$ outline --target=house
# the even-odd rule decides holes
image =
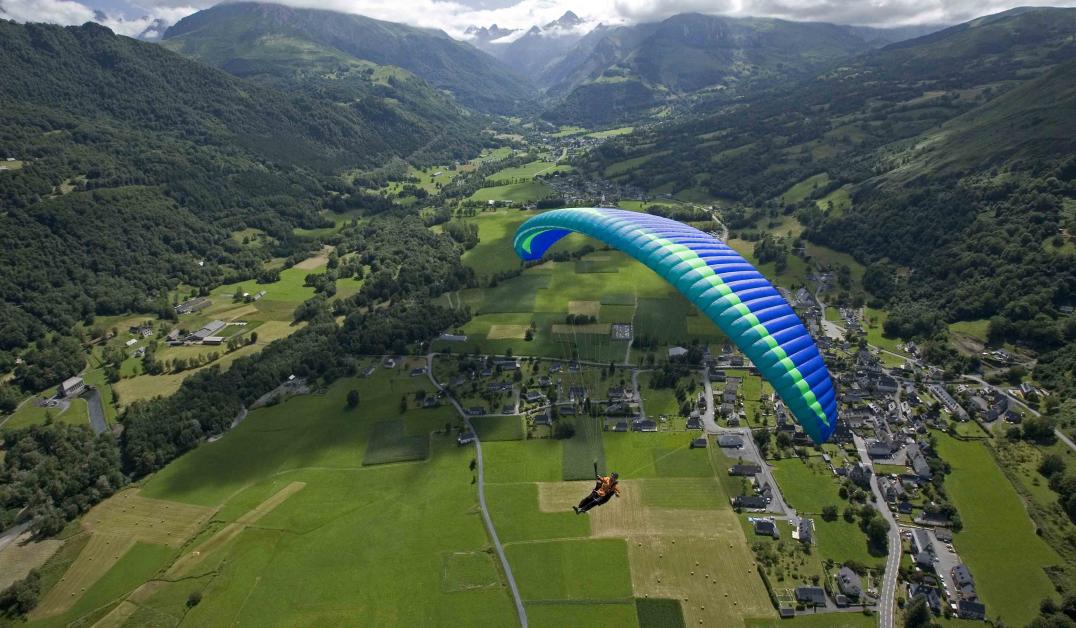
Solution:
[[[964,619],[977,620],[985,620],[985,605],[978,601],[968,600],[960,600],[958,604],[958,616]]]
[[[483,408],[476,406],[467,408],[466,412],[468,416],[480,416],[486,413]]]
[[[912,443],[906,446],[906,451],[909,464],[912,468],[918,478],[924,481],[929,481],[932,477],[932,472],[929,465],[918,444]]]
[[[396,366],[396,360],[392,358],[385,358],[382,363],[382,367],[389,369],[394,369]]]
[[[59,396],[64,397],[74,397],[80,395],[86,388],[83,378],[75,376],[67,379],[62,382],[59,388]]]
[[[731,503],[734,508],[738,508],[750,510],[763,510],[767,508],[769,501],[765,496],[759,495],[739,495],[731,499]]]
[[[362,372],[362,377],[367,378],[371,376],[376,370],[376,366],[367,366]]]
[[[849,473],[849,478],[856,484],[862,487],[867,487],[869,486],[872,473],[871,467],[865,463],[859,462],[854,465]]]
[[[476,441],[476,435],[470,431],[460,433],[457,439],[458,446],[468,445]]]
[[[528,390],[524,397],[528,403],[536,403],[544,399],[544,395],[540,392],[535,390]]]
[[[936,539],[940,542],[945,543],[951,543],[953,539],[953,534],[951,529],[940,527],[936,527],[938,528],[934,528],[934,535]]]
[[[467,342],[467,335],[458,335],[445,333],[438,338],[443,341],[450,342]]]
[[[566,416],[575,416],[577,413],[576,408],[573,404],[569,403],[563,403],[556,406],[558,414]]]
[[[495,367],[499,367],[503,370],[518,370],[520,367],[520,362],[516,359],[498,359],[494,361]]]
[[[617,402],[608,404],[605,409],[605,412],[610,415],[620,415],[620,416],[632,414],[631,406],[629,404],[621,402]]]
[[[535,426],[552,426],[553,421],[551,416],[547,413],[542,413],[534,418],[533,422]]]
[[[912,531],[911,545],[913,554],[926,553],[933,555],[935,551],[931,537],[927,530],[920,528],[914,528]]]
[[[219,345],[223,344],[225,339],[220,336],[207,336],[202,340],[202,344],[207,345]]]
[[[587,396],[587,392],[585,387],[575,386],[570,386],[569,389],[569,400],[575,402],[580,402],[584,400]]]
[[[869,442],[867,450],[868,456],[873,459],[880,458],[889,458],[892,456],[894,449],[894,443],[888,440],[879,439]]]
[[[827,603],[825,592],[821,587],[812,586],[810,587],[804,586],[795,588],[795,594],[797,602],[806,606],[825,607]]]
[[[541,376],[538,380],[538,385],[541,387],[549,387],[553,385],[553,379],[547,376]]]
[[[689,351],[687,349],[679,346],[675,346],[668,349],[668,357],[671,359],[679,359],[685,357]]]
[[[960,588],[962,593],[969,592],[974,594],[974,581],[969,569],[963,564],[959,564],[951,569],[952,581],[954,585]],[[969,586],[971,589],[964,589]]]
[[[730,476],[737,476],[750,477],[759,474],[762,470],[760,465],[751,463],[752,464],[736,464],[731,467],[728,472]]]
[[[890,477],[879,478],[879,487],[886,502],[891,503],[899,501],[901,497],[905,495],[905,491],[902,483],[898,479]]]
[[[780,537],[779,531],[775,522],[773,519],[754,519],[754,532],[760,536],[769,536],[775,539],[779,539]]]
[[[936,616],[942,613],[942,602],[939,594],[937,588],[920,583],[909,585],[908,590],[908,598],[911,600],[921,597],[925,598],[927,605]]]
[[[427,408],[433,408],[439,406],[440,402],[438,398],[434,396],[427,396],[423,401],[422,407]]]
[[[738,449],[744,447],[744,442],[741,436],[733,434],[723,434],[718,437],[718,443],[721,448],[731,448]]]
[[[802,543],[809,545],[813,542],[814,527],[814,523],[813,519],[801,518],[798,523],[794,536],[796,538]]]
[[[849,567],[843,566],[839,571],[837,577],[838,587],[843,594],[852,599],[858,599],[862,593],[862,584],[859,575]]]
[[[710,370],[709,373],[709,378],[711,382],[717,382],[721,383],[725,382],[727,378],[725,371],[721,370]]]
[[[897,503],[896,508],[898,513],[903,514],[909,515],[913,513],[914,507],[912,503],[907,501],[901,501]]]
[[[707,448],[707,439],[703,437],[704,438],[696,438],[691,441],[690,447],[691,449],[700,448]]]
[[[737,394],[735,390],[730,390],[726,389],[722,395],[722,400],[723,404],[735,404],[737,400]]]
[[[632,424],[633,431],[640,432],[657,432],[657,425],[654,421],[646,419],[636,419]]]
[[[179,340],[180,331],[177,327],[168,332],[166,336],[166,341],[172,343],[170,342],[175,342]]]
[[[695,430],[699,430],[703,429],[703,424],[701,419],[696,417],[692,417],[687,420],[686,425],[686,429]]]
[[[610,431],[624,433],[629,431],[629,427],[627,421],[617,421],[610,429]]]

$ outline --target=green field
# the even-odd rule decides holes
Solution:
[[[32,425],[43,425],[50,415],[54,421],[74,425],[89,425],[89,418],[87,402],[80,398],[70,400],[70,406],[62,412],[60,408],[41,407],[35,404],[33,399],[29,399],[7,418],[1,426],[6,430],[13,430],[28,427]]]
[[[780,196],[779,201],[782,205],[793,204],[797,203],[804,199],[817,188],[828,184],[829,180],[829,175],[825,172],[812,176],[797,183]]]
[[[480,202],[493,201],[507,201],[519,204],[541,200],[553,195],[553,190],[543,183],[535,181],[481,188],[469,197],[469,200]]]
[[[628,126],[623,127],[587,133],[587,137],[596,138],[604,138],[630,134],[634,131],[634,127]]]
[[[806,463],[798,458],[787,458],[773,462],[773,476],[781,488],[786,501],[800,513],[819,514],[826,505],[834,505],[840,507],[843,501],[838,494],[839,486],[832,473],[820,460],[810,459]]]
[[[486,181],[501,181],[519,179],[531,179],[540,174],[550,174],[556,172],[566,172],[571,170],[571,166],[558,165],[553,162],[539,160],[521,166],[503,169],[487,177]]]
[[[945,479],[946,490],[961,515],[964,529],[954,535],[953,544],[961,558],[968,566],[975,580],[978,592],[986,606],[989,618],[1002,618],[1007,624],[1025,625],[1037,615],[1039,601],[1045,597],[1057,597],[1050,579],[1045,575],[1044,568],[1062,563],[1061,557],[1036,534],[1019,495],[980,442],[959,441],[937,432],[939,455],[952,466],[952,473]],[[1004,552],[998,551],[1001,538],[1004,544]]]
[[[142,496],[219,508],[214,523],[191,543],[201,543],[222,524],[237,521],[287,484],[306,483],[250,527],[239,530],[232,538],[203,552],[205,578],[158,582],[154,593],[139,606],[152,609],[154,617],[182,617],[188,592],[202,590],[204,600],[184,618],[195,624],[215,624],[222,616],[239,623],[257,625],[300,625],[349,623],[360,617],[363,624],[424,624],[507,625],[516,618],[499,571],[485,553],[487,539],[480,518],[475,515],[476,496],[469,465],[474,450],[456,445],[454,436],[434,433],[455,415],[448,409],[399,411],[399,396],[429,387],[427,381],[397,371],[379,371],[369,378],[337,382],[324,393],[297,397],[279,405],[253,411],[245,422],[218,442],[205,444],[150,478],[142,490]],[[144,558],[141,550],[122,560],[83,595],[63,621],[100,617],[99,606],[105,610],[176,558],[171,550]],[[421,437],[430,444],[430,458],[425,461],[363,467],[362,460],[381,423],[395,416],[394,437]],[[359,389],[363,400],[358,409],[346,411],[344,397],[351,388]]]

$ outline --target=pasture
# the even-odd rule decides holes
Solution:
[[[557,172],[567,172],[573,169],[569,166],[559,165],[553,162],[537,160],[517,167],[506,168],[486,177],[486,181],[513,181],[519,179],[531,180],[539,175]]]
[[[553,193],[552,189],[543,183],[534,181],[481,188],[469,197],[470,201],[484,202],[488,201],[511,202],[520,204],[537,201],[550,197]]]
[[[204,444],[151,477],[140,490],[140,497],[185,505],[198,511],[216,511],[213,523],[201,528],[179,557],[170,548],[160,560],[142,560],[138,544],[127,553],[146,565],[119,574],[120,563],[87,589],[85,596],[97,605],[84,611],[82,601],[62,617],[73,619],[94,610],[94,619],[116,609],[116,618],[143,625],[214,624],[221,619],[251,625],[362,623],[367,625],[426,624],[506,625],[516,618],[499,571],[475,556],[486,556],[487,538],[476,508],[477,501],[469,465],[474,450],[456,445],[455,434],[436,433],[456,417],[448,408],[399,410],[400,396],[431,389],[426,378],[412,378],[402,371],[380,369],[368,378],[340,381],[322,393],[299,396],[278,405],[256,410],[238,427],[217,442]],[[422,437],[429,445],[429,459],[363,467],[363,459],[380,421],[397,421],[405,437]],[[118,604],[160,572],[206,576],[172,581],[165,579]],[[357,409],[346,410],[345,396],[352,387],[360,390],[362,401]],[[194,589],[203,593],[202,604],[187,612],[185,598]]]
[[[650,615],[648,605],[656,599],[675,606],[658,614],[695,624],[743,626],[745,617],[770,618],[774,615],[740,525],[705,450],[689,450],[690,435],[683,433],[636,434],[586,431],[581,439],[577,420],[577,437],[566,441],[538,440],[486,444],[487,496],[492,516],[526,600],[529,619],[538,626],[557,619],[572,625],[634,625]],[[589,479],[596,456],[601,472],[620,471],[623,495],[581,517],[569,509],[594,486],[591,480],[560,481],[560,461],[566,474],[571,469]],[[587,573],[588,581],[580,582],[578,572]],[[632,613],[634,599],[639,614]],[[631,579],[625,588],[625,574]],[[600,587],[591,581],[601,579]]]
[[[1045,597],[1057,597],[1044,569],[1062,563],[1061,557],[1036,534],[1020,496],[999,468],[981,442],[960,441],[935,431],[940,456],[951,464],[952,472],[945,479],[946,490],[961,515],[963,529],[954,535],[953,545],[975,579],[977,590],[987,608],[988,618],[1004,618],[1006,623],[1022,625],[1031,621],[1038,613],[1038,602]],[[1003,538],[1006,552],[997,552],[999,540]],[[1019,561],[1012,561],[1010,556],[1021,556]]]

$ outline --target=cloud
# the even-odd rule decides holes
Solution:
[[[102,24],[118,34],[136,37],[159,19],[168,24],[172,24],[186,16],[196,12],[200,8],[187,5],[175,6],[156,6],[143,10],[134,17],[128,17],[121,15],[111,15],[74,0],[0,0],[0,17],[11,19],[18,22],[45,22],[63,25],[79,25],[92,21]],[[140,9],[132,5],[133,10]]]
[[[896,26],[915,24],[955,23],[1014,7],[1027,5],[1076,6],[1076,0],[873,0],[276,0],[294,7],[327,9],[444,30],[459,38],[468,26],[497,24],[505,28],[525,29],[555,20],[568,10],[573,10],[591,27],[599,23],[610,25],[658,21],[679,13],[690,12],[736,16],[762,16],[805,21],[824,21],[855,25]],[[110,16],[97,19],[119,33],[136,34],[157,17],[171,24],[192,12],[214,5],[216,0],[0,0],[0,8],[7,17],[20,21],[46,21],[64,24],[75,24],[94,19],[94,9],[102,2],[126,4],[125,11],[105,11]]]

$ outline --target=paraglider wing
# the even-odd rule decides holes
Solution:
[[[518,228],[514,241],[515,252],[524,260],[537,260],[557,241],[571,232],[578,232],[599,240],[639,260],[667,280],[714,322],[754,364],[775,389],[796,420],[816,444],[828,440],[835,428],[837,413],[836,397],[830,376],[817,347],[793,309],[763,275],[734,250],[711,236],[677,221],[647,214],[607,208],[572,208],[554,210],[532,217]]]

